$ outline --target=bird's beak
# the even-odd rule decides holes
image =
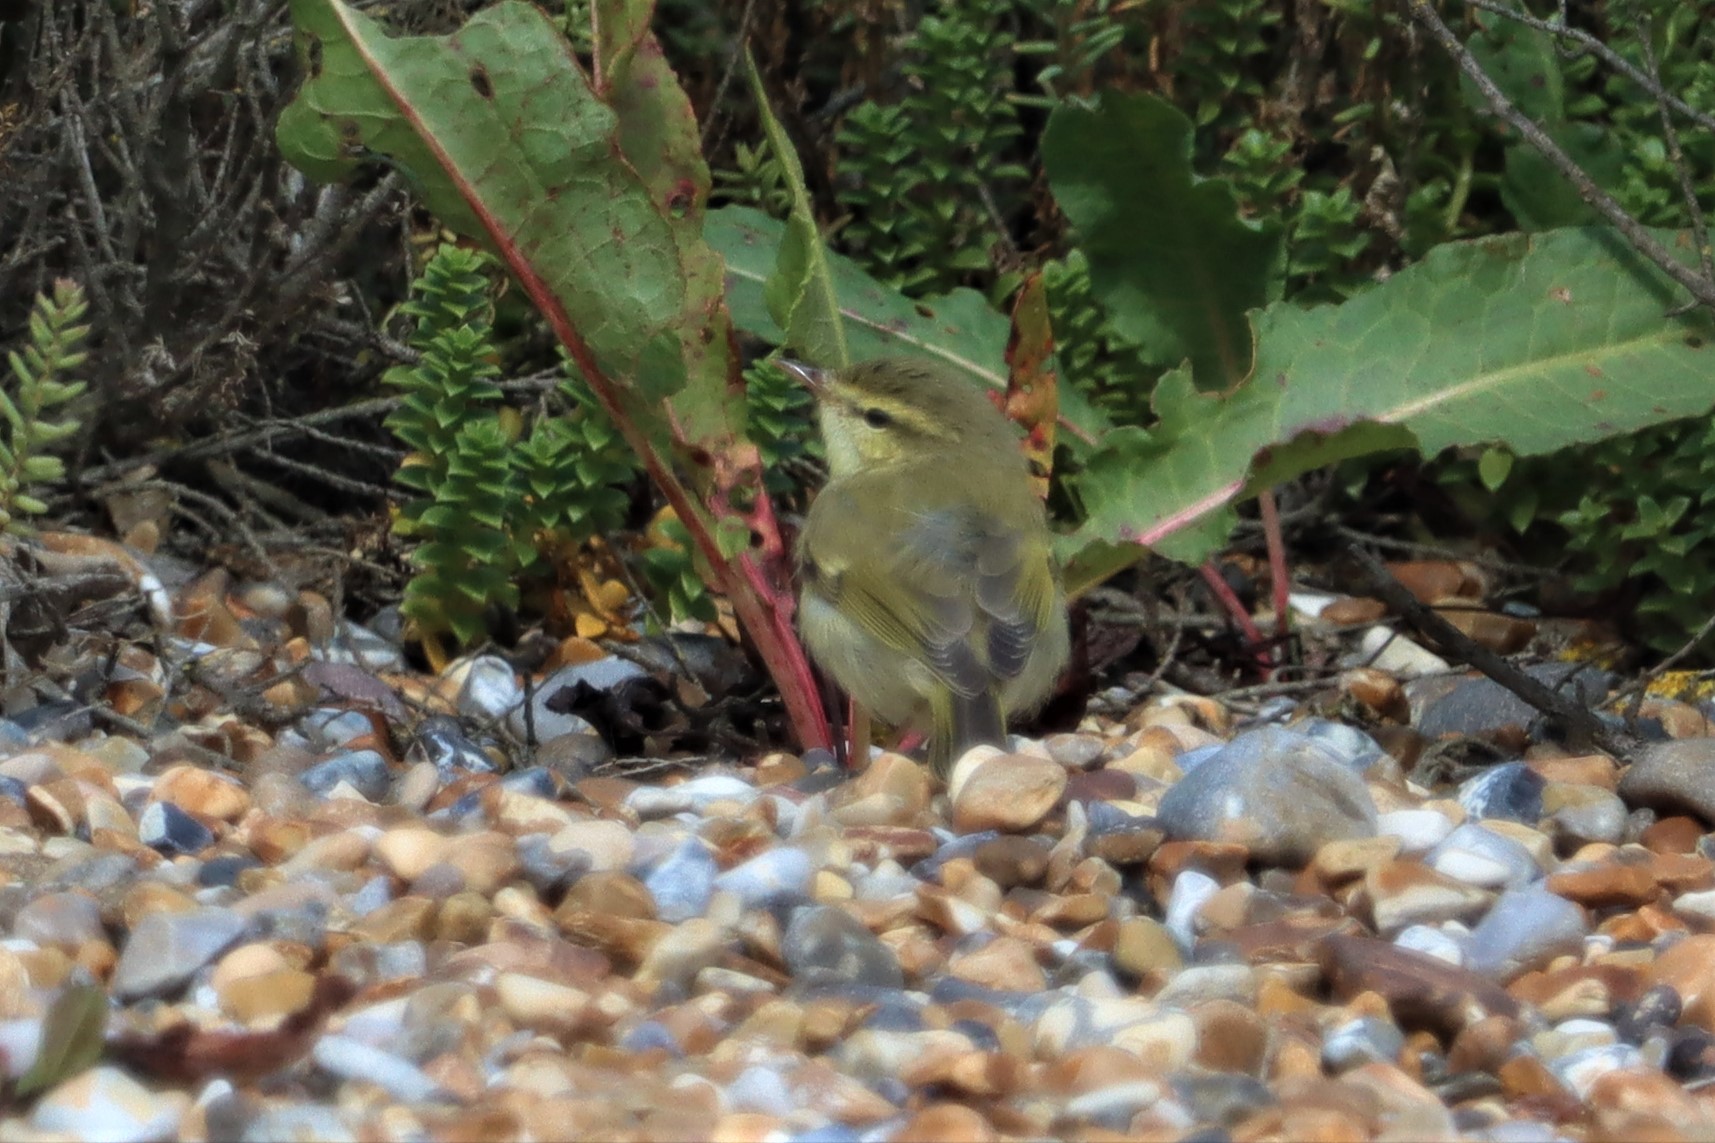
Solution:
[[[779,366],[814,395],[819,396],[826,390],[827,371],[793,360],[782,358],[778,360]]]

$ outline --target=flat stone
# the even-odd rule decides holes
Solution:
[[[1534,968],[1561,954],[1579,951],[1589,928],[1583,911],[1575,904],[1540,884],[1504,893],[1472,932],[1467,945],[1467,963],[1475,971],[1496,979],[1508,979],[1527,969]]]
[[[1488,677],[1464,680],[1439,699],[1427,703],[1415,723],[1420,733],[1430,740],[1446,736],[1485,736],[1510,727],[1525,728],[1539,716],[1537,710]],[[1542,663],[1525,667],[1527,674],[1576,702],[1593,706],[1605,696],[1611,676],[1582,664],[1560,663]]]
[[[176,1137],[180,1123],[190,1105],[190,1097],[179,1092],[158,1092],[140,1083],[119,1067],[98,1065],[63,1082],[44,1094],[32,1111],[28,1123],[34,1130],[66,1138],[136,1143]]]
[[[1371,938],[1337,935],[1328,937],[1321,948],[1321,965],[1336,996],[1348,1000],[1364,992],[1376,992],[1386,999],[1395,1021],[1406,1030],[1422,1028],[1447,1038],[1491,1014],[1517,1018],[1521,1008],[1516,1000],[1483,976],[1447,964],[1433,957],[1401,949]]]
[[[428,828],[410,826],[389,830],[376,839],[373,849],[374,856],[390,873],[406,882],[413,882],[431,867],[445,859],[454,847],[454,839]]]
[[[850,913],[838,906],[818,905],[799,909],[793,913],[780,945],[788,971],[805,982],[852,982],[896,989],[903,986],[904,976],[896,954]]]
[[[1715,822],[1715,738],[1691,738],[1667,742],[1646,744],[1637,753],[1632,764],[1621,777],[1616,791],[1627,804],[1655,809],[1663,813],[1693,813],[1705,822]]]
[[[205,908],[186,913],[154,913],[142,918],[125,941],[110,986],[115,996],[128,1000],[167,993],[189,980],[191,976],[241,937],[249,922],[235,911],[219,908]]]
[[[1473,819],[1501,819],[1534,825],[1543,814],[1542,796],[1546,783],[1541,776],[1522,762],[1510,762],[1497,765],[1463,783],[1458,790],[1458,802]]]
[[[1246,847],[1254,859],[1277,864],[1301,865],[1329,841],[1374,835],[1377,811],[1358,772],[1329,748],[1306,737],[1272,726],[1242,735],[1188,773],[1162,798],[1157,817],[1170,838],[1236,843]]]
[[[1375,929],[1383,935],[1391,935],[1411,925],[1436,923],[1454,919],[1474,919],[1482,914],[1493,900],[1492,894],[1485,890],[1449,878],[1422,864],[1400,859],[1372,869],[1364,877],[1364,897],[1368,901]]]
[[[1037,826],[1059,802],[1069,783],[1066,770],[1053,761],[1028,755],[998,753],[981,759],[976,765],[955,774],[951,789],[954,828],[961,833],[974,833],[992,829],[1007,832],[1025,832]]]

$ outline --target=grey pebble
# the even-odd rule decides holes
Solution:
[[[1373,1017],[1359,1017],[1339,1025],[1330,1031],[1323,1042],[1321,1057],[1324,1066],[1331,1073],[1337,1074],[1363,1064],[1373,1062],[1396,1064],[1405,1044],[1404,1035],[1396,1025]]]
[[[111,991],[123,1001],[167,993],[188,981],[196,972],[241,938],[249,927],[247,919],[235,911],[221,908],[205,908],[183,913],[152,912],[141,919],[127,937],[112,976]]]
[[[444,1089],[414,1064],[398,1056],[343,1034],[325,1034],[318,1039],[311,1053],[316,1065],[341,1078],[375,1083],[401,1102],[418,1102],[438,1099],[446,1095]]]
[[[1620,778],[1617,791],[1625,803],[1669,813],[1694,813],[1706,822],[1715,822],[1715,738],[1688,738],[1666,742],[1649,744],[1640,749],[1631,765]]]
[[[671,923],[702,916],[708,907],[718,869],[714,857],[705,844],[696,839],[688,839],[646,874],[644,883],[654,899],[659,919]]]
[[[815,905],[799,909],[792,915],[781,942],[782,956],[793,976],[804,982],[834,981],[894,989],[903,987],[903,972],[893,951],[848,912],[835,906]]]
[[[1326,842],[1374,835],[1377,815],[1367,788],[1348,757],[1313,739],[1276,727],[1265,727],[1236,737],[1216,754],[1185,774],[1162,798],[1157,817],[1170,839],[1228,841],[1246,845],[1257,860],[1282,864],[1303,864]]]
[[[303,771],[298,778],[299,782],[313,793],[325,796],[342,783],[347,783],[366,799],[372,802],[380,802],[387,794],[391,784],[392,772],[385,758],[376,751],[369,749],[341,752]]]
[[[715,877],[714,889],[734,893],[747,908],[766,907],[799,899],[808,891],[814,872],[813,861],[801,850],[785,846],[766,851]]]
[[[1511,820],[1534,826],[1542,814],[1542,792],[1546,783],[1540,775],[1521,762],[1508,762],[1495,766],[1463,783],[1457,793],[1457,801],[1473,819],[1487,818]]]
[[[1469,968],[1499,980],[1505,980],[1565,952],[1578,952],[1589,929],[1582,908],[1548,890],[1541,882],[1528,887],[1504,892],[1472,931],[1467,951]]]

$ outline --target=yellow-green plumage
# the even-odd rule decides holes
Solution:
[[[941,776],[971,744],[1003,741],[1006,716],[1028,710],[1046,698],[1066,660],[1069,646],[1063,595],[1053,568],[1047,524],[1012,426],[977,387],[926,362],[885,358],[833,373],[792,366],[816,395],[831,476],[808,514],[798,547],[802,578],[799,623],[807,648],[840,686],[884,723],[930,731],[930,763]]]

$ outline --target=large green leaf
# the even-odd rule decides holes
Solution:
[[[1120,334],[1143,349],[1149,359],[1173,366],[1189,358],[1197,384],[1204,389],[1228,388],[1250,372],[1252,341],[1245,314],[1279,294],[1282,246],[1278,224],[1242,220],[1232,188],[1224,181],[1198,178],[1191,165],[1192,126],[1181,112],[1156,96],[1107,93],[1093,106],[1062,103],[1051,115],[1042,143],[1043,159],[1056,200],[1073,223],[1089,264],[1092,289]]]
[[[707,560],[778,684],[804,741],[827,740],[815,687],[790,627],[789,557],[762,486],[760,456],[742,433],[743,407],[730,322],[723,305],[723,265],[701,236],[709,180],[691,107],[648,30],[651,0],[598,0],[593,9],[598,84],[583,72],[565,39],[534,4],[505,0],[476,14],[456,33],[441,37],[389,37],[378,23],[338,0],[290,0],[308,78],[280,118],[277,135],[285,156],[314,178],[343,179],[359,162],[383,158],[405,174],[426,206],[443,222],[493,249],[543,314]],[[739,531],[754,546],[736,559],[722,549],[719,537]]]
[[[1449,446],[1499,441],[1518,454],[1540,453],[1707,411],[1715,400],[1715,330],[1706,315],[1668,316],[1679,300],[1673,284],[1607,229],[1587,228],[1446,244],[1385,283],[1342,305],[1305,309],[1278,303],[1259,315],[1256,372],[1249,382],[1229,395],[1198,393],[1182,373],[1164,379],[1156,391],[1157,428],[1117,430],[1091,459],[1080,486],[1089,517],[1078,541],[1141,542],[1181,559],[1200,560],[1226,536],[1231,502],[1241,495],[1342,458],[1412,444],[1429,455]],[[1691,262],[1690,237],[1664,232],[1657,236]]]
[[[1011,332],[1009,318],[995,310],[979,292],[963,288],[934,299],[911,299],[875,281],[850,259],[829,252],[827,262],[852,361],[902,353],[932,357],[978,384],[1004,391],[1009,380],[1004,350]],[[710,212],[704,234],[726,259],[727,302],[736,327],[772,343],[782,344],[787,338],[767,306],[766,286],[775,271],[777,252],[784,238],[785,224],[751,207],[728,206]],[[1108,432],[1108,420],[1069,386],[1060,387],[1060,423],[1075,450],[1090,446]]]
[[[604,374],[634,377],[640,394],[652,400],[682,388],[686,374],[677,328],[685,307],[685,287],[671,230],[635,169],[614,159],[619,116],[595,94],[564,39],[540,11],[526,3],[503,3],[478,13],[457,34],[441,37],[389,37],[377,22],[336,0],[293,0],[292,10],[311,70],[296,99],[281,114],[277,138],[290,161],[318,180],[343,179],[357,160],[386,158],[404,172],[428,208],[451,227],[490,242],[513,270],[534,273],[560,303]]]

